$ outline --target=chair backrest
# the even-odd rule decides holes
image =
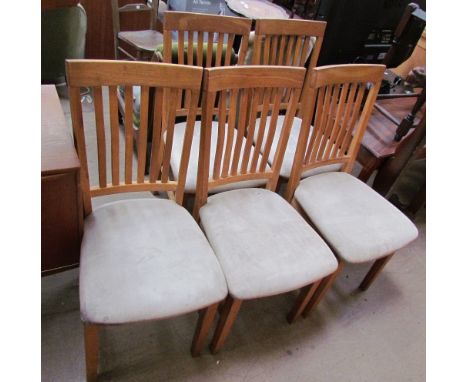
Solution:
[[[288,138],[297,106],[305,75],[305,68],[269,66],[239,66],[231,67],[205,69],[203,88],[203,100],[196,196],[194,215],[198,219],[198,210],[206,201],[209,190],[232,183],[257,180],[265,180],[267,189],[275,190]],[[290,90],[289,104],[283,124],[277,124],[282,96],[286,90]],[[275,133],[277,129],[282,129],[280,138],[277,145],[273,163],[268,167],[267,161]],[[212,149],[214,153],[213,167],[210,170],[210,153]],[[261,122],[256,130],[257,117]],[[266,123],[269,118],[270,124],[266,131]],[[217,136],[215,145],[211,139]],[[257,143],[253,146],[255,133]],[[263,154],[259,153],[262,147]]]
[[[171,12],[165,12],[164,23],[164,62],[172,62],[180,64],[210,67],[228,66],[232,64],[234,42],[236,37],[241,38],[237,60],[238,65],[244,63],[248,42],[248,37],[251,27],[251,20],[246,18],[183,12]],[[173,43],[172,33],[177,33],[177,58],[176,62],[172,59]]]
[[[292,170],[285,197],[290,200],[304,172],[324,166],[347,172],[351,171],[378,92],[385,68],[384,65],[351,64],[341,65],[325,66],[313,69],[309,83],[311,99],[302,103],[303,118]]]
[[[124,192],[143,191],[175,191],[177,203],[182,204],[188,162],[192,140],[197,107],[203,72],[201,68],[159,63],[95,60],[69,60],[66,65],[69,88],[71,115],[75,142],[81,165],[81,181],[85,214],[91,213],[91,197]],[[80,91],[80,87],[91,87],[94,95],[95,127],[97,142],[97,157],[99,182],[98,186],[90,187],[88,167],[87,150],[91,145],[86,146]],[[190,93],[192,101],[189,110],[179,173],[175,182],[169,179],[170,165],[175,119],[175,100],[180,89]],[[133,173],[134,161],[133,147],[132,98],[133,86],[141,86],[141,120],[137,152],[136,177]],[[119,132],[117,86],[125,86],[125,115],[123,144],[120,144]],[[154,102],[153,141],[147,146],[147,128],[150,88],[155,90]],[[109,87],[109,101],[110,129],[106,129],[104,121],[104,100],[102,87]],[[150,166],[149,175],[145,177],[145,167],[147,148],[150,152]],[[121,157],[124,165],[123,180],[120,175],[120,167]],[[110,159],[107,152],[110,148]],[[163,102],[164,97],[169,101]]]
[[[308,60],[306,79],[305,83],[309,82],[310,73],[311,69],[316,67],[322,44],[326,26],[326,22],[320,21],[289,19],[284,20],[268,19],[260,19],[256,20],[252,63],[258,65],[279,65],[304,67]],[[305,91],[300,100],[308,97]],[[285,98],[288,99],[288,94],[285,94]]]

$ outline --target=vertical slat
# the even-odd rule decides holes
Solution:
[[[200,31],[198,31],[197,34],[197,66],[203,66],[203,48],[204,32]]]
[[[303,42],[301,56],[299,64],[299,66],[304,66],[307,59],[308,48],[309,46],[311,37],[310,36],[306,36]]]
[[[241,94],[239,114],[237,133],[237,137],[232,158],[231,167],[231,175],[236,175],[238,171],[239,167],[239,161],[240,155],[244,140],[244,135],[246,127],[247,119],[247,111],[249,95],[251,89],[242,89]]]
[[[337,137],[335,146],[332,151],[331,156],[333,158],[337,156],[339,149],[341,153],[341,149],[343,142],[347,129],[354,99],[358,86],[356,83],[352,83],[348,90],[348,94],[346,96],[346,104],[345,111],[342,123],[342,126],[339,133]]]
[[[214,33],[213,32],[209,32],[208,35],[208,41],[206,53],[206,60],[205,67],[209,68],[210,67],[212,66],[213,46]]]
[[[263,155],[262,160],[260,164],[260,171],[263,172],[265,171],[268,159],[276,129],[277,122],[281,100],[282,89],[275,88],[272,93],[272,96],[274,100],[269,127],[268,128],[268,134],[263,151]]]
[[[277,65],[277,61],[278,57],[277,58],[278,41],[278,37],[277,35],[273,35],[271,41],[271,49],[270,58],[271,56],[270,63],[272,65]]]
[[[119,176],[120,161],[119,156],[119,131],[118,108],[117,91],[118,91],[116,86],[109,86],[109,104],[110,114],[111,136],[111,157],[112,179],[112,185],[118,185],[120,181]]]
[[[144,176],[146,163],[147,145],[147,137],[148,115],[149,91],[149,86],[141,86],[140,111],[140,122],[138,140],[138,147],[137,151],[138,155],[137,180],[137,182],[142,183],[144,180]]]
[[[266,35],[264,40],[263,57],[262,65],[269,65],[270,58],[269,60],[271,36]]]
[[[233,89],[230,93],[229,99],[230,103],[228,119],[228,132],[227,137],[223,159],[223,164],[221,176],[225,178],[228,174],[229,167],[231,159],[232,144],[233,140],[235,126],[237,114],[237,107],[239,91],[238,89]]]
[[[229,34],[228,36],[228,40],[226,50],[225,58],[224,62],[224,66],[229,66],[231,61],[232,50],[235,36],[234,34]],[[239,64],[241,63],[239,59]]]
[[[219,33],[218,36],[217,46],[216,55],[215,65],[216,67],[220,67],[222,63],[222,56],[224,37],[224,33]]]
[[[215,153],[215,159],[213,169],[213,178],[214,180],[218,179],[220,175],[221,163],[222,156],[223,152],[225,138],[226,112],[226,96],[227,92],[225,91],[221,91],[219,104],[218,107],[218,128],[217,145]]]
[[[185,64],[184,55],[184,31],[180,30],[178,32],[178,64],[183,65]]]
[[[303,38],[304,37],[298,36],[295,37],[296,42],[294,54],[292,62],[292,66],[300,66],[300,54]]]
[[[269,103],[270,98],[272,89],[271,88],[267,88],[262,95],[263,102],[260,119],[259,126],[257,133],[255,149],[254,152],[250,168],[250,172],[256,171],[257,165],[262,147],[267,117],[268,117]]]
[[[96,130],[97,142],[98,162],[99,184],[100,188],[105,188],[107,183],[106,164],[106,149],[105,134],[104,119],[103,104],[102,93],[102,89],[99,85],[99,87],[93,87],[95,115]]]
[[[183,201],[184,191],[188,166],[192,144],[193,138],[194,127],[198,102],[199,95],[199,91],[186,90],[189,94],[189,99],[191,99],[191,104],[188,105],[188,114],[184,137],[179,169],[179,173],[177,177],[178,181],[176,192],[176,202],[182,206]]]
[[[127,85],[125,88],[125,126],[125,170],[124,174],[125,184],[130,184],[132,181],[132,170],[133,148],[133,89],[131,85]]]
[[[171,63],[172,61],[172,35],[171,31],[167,30],[165,30],[163,37],[163,61],[166,63]]]
[[[80,175],[80,181],[83,194],[83,205],[85,216],[91,213],[92,209],[90,191],[88,168],[84,130],[82,111],[80,89],[79,87],[70,87],[69,91],[70,97],[70,106],[73,130],[77,151],[81,166]]]
[[[287,36],[285,35],[281,35],[280,37],[280,41],[278,58],[277,65],[283,65],[284,56],[285,44],[287,40]]]
[[[295,41],[294,36],[288,36],[287,49],[285,57],[286,62],[283,64],[287,66],[292,66],[292,55],[294,43]]]
[[[243,156],[241,166],[241,174],[245,174],[247,170],[248,165],[250,158],[251,150],[253,146],[253,141],[255,130],[255,126],[257,111],[257,107],[259,100],[259,89],[252,89],[253,95],[249,100],[249,104],[251,105],[249,118],[247,128],[247,138],[245,144]]]
[[[243,65],[245,62],[246,55],[248,47],[248,35],[246,36],[242,36],[241,41],[241,42],[239,49],[237,65]]]
[[[162,166],[162,171],[161,180],[163,183],[167,183],[169,177],[170,167],[170,161],[172,149],[173,138],[174,132],[175,118],[175,114],[176,108],[173,106],[178,96],[178,89],[171,89],[169,102],[168,123],[165,132],[164,152]]]
[[[193,66],[194,65],[193,48],[194,43],[193,42],[193,31],[188,31],[188,35],[187,54],[187,65]]]
[[[153,125],[151,155],[151,159],[149,175],[149,182],[155,182],[159,176],[160,168],[161,167],[157,168],[157,163],[161,163],[163,154],[162,133],[163,135],[162,126],[163,100],[164,96],[164,90],[161,88],[157,88],[155,92],[154,103],[154,109],[153,116],[154,114]]]

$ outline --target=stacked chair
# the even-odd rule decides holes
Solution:
[[[243,301],[299,290],[286,317],[290,323],[307,314],[323,297],[346,262],[375,261],[360,288],[366,289],[394,253],[417,237],[417,230],[406,217],[378,194],[350,174],[384,71],[382,65],[345,65],[315,68],[318,53],[311,53],[309,68],[303,67],[307,59],[307,36],[295,39],[303,45],[293,56],[299,60],[284,67],[279,59],[273,62],[256,52],[257,65],[232,65],[233,34],[248,35],[248,23],[231,18],[232,24],[218,25],[223,31],[206,30],[186,16],[167,12],[163,49],[164,63],[72,60],[66,62],[74,136],[81,165],[81,182],[85,218],[80,267],[80,310],[84,325],[87,380],[97,380],[99,360],[99,331],[102,326],[164,319],[198,310],[199,318],[192,343],[192,356],[198,355],[219,312],[210,348],[213,353],[219,351],[227,339]],[[87,150],[92,146],[86,139],[80,99],[80,87],[93,87],[97,145],[98,185],[90,187]],[[133,112],[132,98],[135,87],[141,88],[139,135],[134,143],[132,118],[124,118],[124,143],[119,142],[119,86],[125,97],[120,106],[128,116]],[[171,198],[127,199],[105,204],[93,210],[91,197],[136,191],[167,192]],[[257,41],[256,48],[271,51],[274,40],[278,49],[289,46],[283,38],[269,36]],[[105,127],[103,87],[109,87],[110,125]],[[195,193],[193,216],[182,206],[187,193]],[[288,182],[283,197],[275,192],[282,174]],[[237,52],[237,63],[242,62],[246,46],[242,39]],[[319,50],[324,26],[319,25],[315,47]],[[207,43],[193,46],[196,30],[198,39],[208,35]],[[270,33],[262,21],[257,21],[259,32]],[[180,41],[174,46],[171,39],[175,29]],[[278,31],[290,36],[286,22]],[[137,145],[135,170],[133,144]],[[177,19],[181,28],[172,25]]]

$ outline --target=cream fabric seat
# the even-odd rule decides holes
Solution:
[[[185,191],[189,193],[195,193],[198,167],[198,163],[200,136],[200,131],[201,121],[195,121],[193,141],[190,156],[185,187]],[[175,178],[177,181],[177,174],[179,173],[180,163],[186,124],[183,122],[175,125],[174,130],[173,144],[171,156],[171,168]],[[215,188],[209,192],[218,192],[240,188],[254,187],[266,185],[266,180],[258,180],[242,181]],[[212,124],[211,147],[216,147],[217,141],[218,123],[213,120]],[[210,152],[210,178],[212,175],[212,169],[215,159],[215,151],[213,148]],[[241,159],[245,149],[246,138],[243,138],[243,145],[241,151]],[[237,130],[234,128],[234,143],[237,138]],[[250,154],[250,160],[252,160],[254,150],[252,147]],[[261,155],[258,162],[261,163]],[[226,135],[225,137],[225,146],[226,144]],[[240,170],[240,162],[239,167]]]
[[[418,234],[417,228],[405,215],[379,194],[362,182],[350,174],[341,172],[331,172],[310,177],[301,181],[296,190],[294,197],[323,236],[338,256],[350,263],[359,263],[377,259],[390,254],[403,247],[415,239]]]
[[[291,173],[294,161],[295,153],[299,137],[302,119],[297,117],[294,117],[292,126],[284,157],[280,171],[280,176],[284,178],[289,178]],[[303,178],[320,173],[331,171],[339,171],[343,165],[338,163],[313,169],[306,171],[301,175]],[[269,163],[273,163],[277,146],[281,133],[281,129],[276,129],[268,159]],[[271,118],[270,116],[266,118],[266,123],[263,141],[264,143],[268,132]],[[255,144],[258,140],[258,132],[260,124],[260,119],[257,119],[255,129],[254,140]],[[283,126],[285,115],[279,115],[277,121],[277,126]],[[310,130],[309,137],[313,134],[313,126]]]
[[[82,319],[86,322],[112,324],[165,318],[197,310],[223,300],[227,294],[226,282],[216,257],[202,232],[190,214],[183,208],[172,201],[159,199],[135,199],[110,203],[94,210],[85,220],[81,253],[80,276],[80,299]]]
[[[279,294],[305,286],[334,272],[338,264],[336,258],[322,239],[297,212],[294,208],[276,193],[263,189],[239,189],[210,196],[207,202],[200,210],[200,217],[202,225],[210,243],[219,260],[226,278],[230,295],[239,299],[250,299]]]

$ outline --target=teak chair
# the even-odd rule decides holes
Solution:
[[[256,21],[254,43],[254,49],[253,64],[280,65],[307,67],[306,79],[304,85],[310,81],[311,70],[316,67],[321,48],[326,27],[326,22],[318,21],[290,19],[284,20],[261,19]],[[283,163],[280,173],[280,181],[289,178],[301,124],[302,107],[300,106],[294,120]],[[302,105],[303,100],[307,101],[310,97],[307,86],[304,87],[298,104]],[[277,144],[280,132],[274,137],[273,145]],[[269,164],[275,159],[271,154],[274,150],[270,152]],[[278,123],[283,123],[284,116],[279,116]]]
[[[144,4],[127,4],[119,7],[119,0],[111,0],[112,10],[112,15],[114,39],[115,59],[119,60],[119,51],[132,60],[150,60],[156,47],[163,42],[163,34],[156,30],[159,2],[159,0],[153,0],[152,5]],[[150,14],[150,22],[149,29],[136,31],[121,31],[121,26],[120,13]],[[121,46],[121,41],[136,51],[136,57]]]
[[[394,253],[417,237],[417,229],[409,219],[390,203],[365,184],[350,174],[379,89],[385,67],[381,65],[354,65],[325,66],[313,70],[310,83],[312,98],[309,106],[305,111],[291,175],[288,184],[285,197],[292,202],[294,206],[306,216],[334,251],[339,259],[339,266],[336,272],[322,281],[303,313],[305,315],[317,305],[340,271],[344,262],[356,263],[375,261],[373,266],[360,285],[360,290],[366,290]],[[315,171],[315,175],[309,176],[301,182],[301,177],[311,171]],[[312,117],[314,119],[313,130],[311,126]]]
[[[193,218],[181,205],[183,197],[185,177],[202,77],[202,69],[175,65],[124,61],[84,60],[67,61],[67,69],[73,130],[81,166],[81,185],[86,215],[81,249],[79,289],[81,317],[84,325],[87,380],[96,380],[98,368],[98,336],[101,326],[167,318],[200,309],[200,316],[192,345],[192,355],[199,354],[216,312],[218,302],[224,299],[227,293],[225,280],[217,260],[205,237]],[[154,108],[158,111],[154,121],[155,131],[151,148],[149,177],[144,177],[145,155],[138,155],[136,178],[132,170],[133,153],[132,149],[131,120],[125,120],[124,154],[120,152],[117,101],[117,85],[125,86],[125,92],[131,100],[132,85],[142,86],[142,115],[148,113],[149,88],[155,88]],[[79,89],[84,86],[93,87],[96,127],[99,186],[90,187],[86,146]],[[192,93],[178,182],[169,180],[169,164],[175,117],[175,100],[180,89]],[[125,192],[162,190],[175,192],[176,202],[165,199],[129,199],[108,203],[92,211],[91,197]],[[106,133],[103,112],[103,86],[109,86],[110,134]],[[142,122],[142,132],[138,144],[142,153],[146,152],[145,122]],[[121,179],[119,167],[121,154],[125,165]],[[164,96],[169,98],[166,109],[162,109]],[[162,112],[167,114],[165,126],[162,122]],[[126,108],[130,113],[131,103],[127,101]],[[110,159],[110,172],[105,164]]]
[[[163,56],[164,62],[170,62],[185,65],[193,65],[207,67],[214,67],[239,65],[244,63],[248,42],[248,38],[252,23],[250,19],[237,17],[179,12],[166,12],[164,26],[164,49]],[[200,136],[200,120],[195,123],[195,130],[193,144],[187,175],[185,190],[187,194],[195,194],[197,169],[198,147]],[[176,178],[179,172],[180,156],[185,128],[185,122],[181,121],[175,128],[173,155],[171,159],[171,167]],[[186,112],[186,106],[191,100],[180,91],[179,95],[177,116],[183,116]],[[236,54],[234,46],[239,43],[238,51]],[[201,104],[197,112],[201,117]],[[177,35],[177,40],[172,39]]]
[[[321,279],[333,273],[337,267],[337,262],[331,251],[319,236],[287,202],[274,192],[286,142],[296,110],[305,73],[305,68],[269,66],[237,66],[239,67],[205,69],[199,162],[194,217],[199,218],[206,235],[220,262],[228,284],[229,295],[223,306],[210,350],[215,353],[222,347],[234,322],[242,301],[279,294],[301,288],[301,292],[288,316],[289,322],[293,322],[301,313]],[[267,156],[261,157],[259,146],[252,146],[255,133],[260,144],[265,141],[265,150],[270,150],[275,128],[281,128],[281,137],[275,153],[275,160],[270,168],[267,164]],[[208,198],[208,191],[234,183],[260,180],[266,181],[266,189],[246,188],[217,193]],[[283,125],[276,124],[280,109],[280,101],[285,90],[290,90],[290,98]],[[254,129],[256,115],[260,112],[261,128],[257,133]],[[268,134],[264,134],[268,114],[272,122]],[[225,99],[229,97],[231,101],[229,107]]]

